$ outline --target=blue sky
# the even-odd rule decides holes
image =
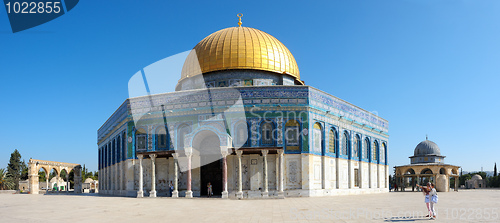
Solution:
[[[408,164],[414,148],[428,134],[430,139],[439,145],[447,163],[459,165],[465,170],[492,170],[495,162],[500,161],[498,141],[500,81],[500,1],[453,0],[439,1],[408,0],[360,1],[282,1],[226,1],[154,1],[82,1],[66,15],[32,29],[12,34],[5,11],[0,8],[0,54],[1,80],[0,115],[3,119],[0,131],[0,168],[6,167],[11,151],[18,149],[26,161],[30,158],[85,164],[91,170],[97,170],[97,130],[128,96],[127,85],[129,78],[143,67],[169,56],[189,50],[207,35],[224,28],[237,25],[236,13],[243,13],[243,26],[257,28],[274,36],[287,46],[298,62],[302,80],[308,85],[318,88],[367,110],[376,112],[389,121],[389,161],[391,166]]]

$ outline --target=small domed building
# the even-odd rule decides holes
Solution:
[[[216,197],[231,198],[306,196],[322,196],[388,192],[388,121],[339,98],[305,84],[301,77],[297,63],[288,48],[273,36],[260,30],[241,26],[241,16],[239,26],[223,29],[211,34],[199,42],[186,57],[174,92],[139,95],[128,98],[98,130],[99,193],[123,196],[151,197],[162,196],[183,197],[206,196],[209,182]],[[151,80],[149,65],[131,79],[152,87],[161,83]],[[322,74],[309,74],[310,78],[322,78]]]
[[[468,189],[473,189],[486,188],[486,180],[485,180],[478,174],[476,174],[472,176],[471,179],[467,180],[466,179],[465,186]]]
[[[458,172],[459,166],[452,165],[443,163],[445,156],[441,155],[441,151],[437,144],[431,141],[426,138],[426,140],[421,142],[415,147],[413,156],[409,156],[411,165],[398,166],[394,167],[396,172],[396,183],[399,190],[404,191],[407,186],[411,186],[414,192],[416,184],[424,185],[428,182],[434,183],[437,191],[442,192],[449,192],[450,188],[450,178],[454,178],[455,185],[453,186],[456,192],[458,189],[459,177]]]

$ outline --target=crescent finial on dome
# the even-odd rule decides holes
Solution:
[[[241,19],[241,17],[244,15],[242,13],[238,13],[237,16],[238,18],[239,16],[239,21],[238,24],[240,28],[242,24]]]

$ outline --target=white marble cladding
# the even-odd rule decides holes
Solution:
[[[339,193],[338,190],[351,190],[356,191],[363,190],[363,193],[381,191],[388,191],[388,168],[386,165],[374,164],[358,161],[349,160],[338,158],[334,158],[309,154],[302,154],[301,163],[302,161],[302,190],[322,191],[326,194],[322,195],[334,195]],[[309,194],[309,196],[321,196],[318,194]],[[349,192],[346,194],[359,193],[357,192]],[[359,176],[356,181],[355,176]],[[357,170],[358,174],[354,174]],[[303,194],[300,196],[307,196]],[[286,177],[288,180],[289,176]]]
[[[388,178],[389,170],[388,166],[363,162],[306,154],[284,154],[284,186],[285,196],[323,196],[357,194],[377,193],[388,192]],[[100,170],[99,174],[100,186],[99,193],[112,195],[136,197],[139,186],[139,161],[130,159]],[[263,156],[256,154],[246,155],[242,155],[242,174],[244,198],[260,198],[264,187]],[[164,197],[169,195],[169,183],[174,181],[174,158],[156,158],[156,188],[157,196]],[[278,185],[279,173],[275,170],[279,169],[278,164],[277,154],[268,154],[268,180],[269,196],[278,196]],[[238,160],[236,155],[228,155],[227,160],[228,176],[228,191],[231,198],[235,198],[238,187]],[[144,197],[149,196],[152,186],[151,159],[146,155],[143,160],[143,187]],[[192,169],[192,184],[193,196],[200,196],[200,168]],[[185,173],[179,172],[179,197],[185,197],[187,178]],[[354,170],[359,170],[358,186],[354,184]],[[193,164],[200,161],[193,156]]]

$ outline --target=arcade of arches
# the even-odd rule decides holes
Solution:
[[[416,184],[424,185],[428,182],[434,183],[437,191],[440,192],[450,192],[450,178],[454,178],[454,190],[458,191],[459,174],[458,173],[459,166],[450,165],[444,164],[439,165],[439,164],[434,165],[412,165],[402,166],[396,167],[396,182],[398,186],[397,189],[404,192],[407,186],[412,188],[414,192],[416,188]]]
[[[398,166],[395,167],[395,175],[397,188],[401,191],[405,191],[406,187],[411,186],[414,192],[417,184],[424,185],[428,182],[434,183],[437,191],[442,192],[449,192],[450,188],[450,178],[454,178],[454,190],[458,192],[458,186],[459,176],[458,172],[459,166],[452,165],[443,163],[445,156],[441,155],[440,149],[437,144],[431,141],[426,138],[426,140],[419,143],[414,150],[414,155],[409,157],[411,163],[410,165]]]
[[[40,169],[44,170],[47,176],[48,176],[51,170],[54,170],[57,178],[57,182],[59,182],[61,172],[66,172],[66,182],[68,185],[65,185],[66,192],[69,192],[69,173],[72,171],[74,172],[74,189],[75,193],[81,193],[82,189],[81,170],[81,165],[77,164],[50,161],[31,159],[28,161],[29,187],[30,194],[39,194],[39,177],[38,173]],[[46,177],[46,185],[49,185],[49,177]],[[46,186],[45,190],[48,190],[48,186]]]

